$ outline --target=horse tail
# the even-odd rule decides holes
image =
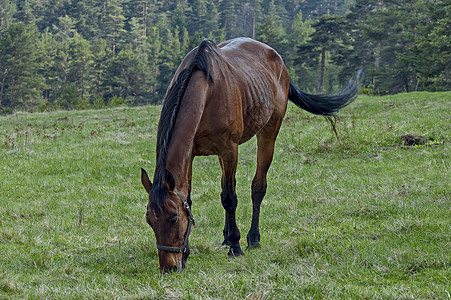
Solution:
[[[364,71],[359,70],[355,78],[351,78],[347,86],[339,94],[333,95],[315,95],[304,92],[296,88],[290,77],[290,85],[288,98],[299,107],[311,113],[326,116],[335,116],[338,111],[349,104],[356,99],[360,87],[364,77]]]

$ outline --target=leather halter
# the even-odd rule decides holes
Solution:
[[[182,200],[183,206],[188,216],[188,225],[187,230],[185,234],[183,244],[179,247],[173,247],[156,244],[157,249],[163,251],[177,253],[186,253],[188,246],[189,236],[191,232],[192,227],[195,225],[195,221],[193,216],[189,205],[187,201],[186,202],[180,193],[175,187],[174,190],[180,199]]]

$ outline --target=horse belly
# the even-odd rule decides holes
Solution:
[[[247,97],[243,99],[242,118],[244,127],[242,136],[240,140],[240,144],[246,142],[259,132],[269,121],[273,113],[275,104],[274,101],[274,97],[272,93],[265,94],[259,94],[251,97]]]

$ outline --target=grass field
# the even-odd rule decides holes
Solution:
[[[451,298],[451,191],[450,184],[451,92],[441,93],[415,93],[381,97],[361,97],[341,112],[338,141],[326,121],[290,105],[277,142],[275,157],[268,175],[268,191],[262,206],[261,224],[262,248],[246,252],[244,257],[227,260],[227,249],[221,248],[224,212],[220,202],[220,168],[216,157],[197,158],[194,163],[193,184],[193,209],[196,225],[190,238],[191,254],[184,272],[160,275],[153,231],[145,221],[146,193],[140,182],[140,168],[144,166],[152,175],[155,163],[155,139],[160,106],[45,113],[19,113],[0,117],[0,298],[94,299],[98,298],[233,299],[360,298],[370,299]],[[256,144],[254,139],[241,146],[237,178],[238,209],[237,217],[243,238],[248,232],[251,219],[250,184],[255,170]],[[409,146],[403,145],[402,136],[408,133],[424,136],[422,143]]]

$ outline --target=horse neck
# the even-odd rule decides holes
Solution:
[[[180,106],[175,125],[174,130],[168,150],[166,168],[174,175],[177,189],[184,190],[188,185],[188,179],[189,171],[192,161],[192,153],[194,138],[198,129],[205,106],[207,100],[208,84],[206,77],[201,71],[194,72],[186,89]]]

